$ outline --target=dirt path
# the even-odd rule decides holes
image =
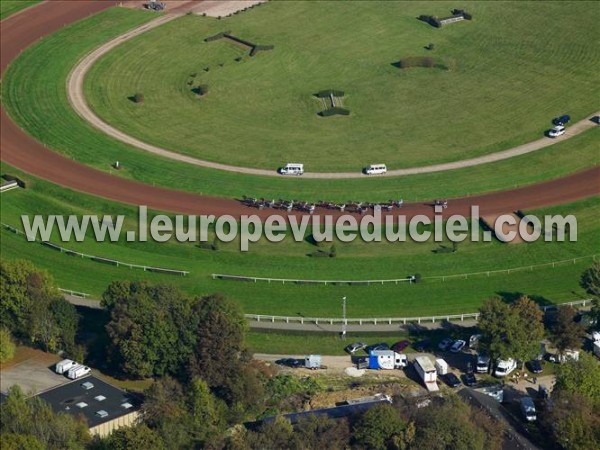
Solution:
[[[85,76],[97,60],[122,43],[183,15],[181,14],[170,14],[143,25],[120,36],[104,44],[89,54],[75,66],[69,77],[67,85],[69,100],[73,108],[79,115],[93,126],[108,135],[120,141],[150,153],[181,162],[198,166],[231,172],[255,175],[276,177],[280,176],[275,170],[271,170],[242,167],[208,161],[185,155],[160,147],[154,146],[129,135],[108,124],[95,114],[86,102],[83,88]],[[546,137],[506,150],[470,159],[440,164],[403,169],[390,170],[383,176],[403,176],[453,170],[499,161],[536,151],[570,138],[596,126],[594,122],[590,120],[593,116],[600,114],[597,112],[585,119],[570,126],[565,134],[559,138],[551,139]],[[314,173],[308,172],[303,175],[304,178],[339,179],[360,178],[366,176],[358,172]]]
[[[153,186],[107,173],[79,163],[47,148],[21,130],[6,114],[2,107],[0,141],[1,157],[3,161],[35,176],[67,188],[119,202],[135,205],[146,205],[150,208],[162,211],[187,214],[212,214],[216,215],[231,214],[237,217],[242,214],[256,214],[263,218],[271,215],[273,211],[252,209],[243,206],[235,200],[202,195]],[[451,200],[446,213],[468,215],[470,205],[480,205],[481,214],[505,213],[519,209],[524,210],[565,203],[600,194],[600,167],[595,167],[558,179],[516,189]],[[2,74],[11,60],[27,47],[41,37],[56,31],[66,25],[116,4],[112,2],[63,2],[49,1],[7,20],[2,21],[1,68]],[[432,205],[424,203],[405,204],[400,212],[409,218],[417,214],[433,215]]]

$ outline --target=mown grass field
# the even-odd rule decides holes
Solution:
[[[351,244],[336,243],[338,257],[334,258],[313,258],[306,256],[317,248],[307,242],[294,243],[290,238],[280,245],[262,241],[251,246],[249,252],[240,253],[238,243],[221,244],[218,251],[205,250],[192,243],[175,243],[136,242],[96,243],[89,234],[84,242],[67,242],[64,247],[85,253],[130,263],[191,271],[188,277],[161,275],[140,270],[110,266],[60,253],[2,229],[2,256],[9,259],[26,258],[52,273],[61,287],[88,293],[98,297],[110,281],[118,279],[146,279],[153,282],[174,283],[192,294],[224,293],[239,302],[247,313],[316,316],[338,316],[340,296],[347,296],[352,303],[347,314],[351,317],[388,316],[398,317],[475,311],[483,299],[493,295],[504,295],[509,298],[519,293],[529,294],[542,303],[565,301],[585,295],[578,285],[580,273],[592,262],[590,258],[554,268],[548,267],[525,271],[442,281],[426,280],[419,285],[395,284],[363,286],[328,285],[324,286],[254,283],[212,280],[211,273],[222,273],[269,277],[317,279],[371,279],[402,278],[417,272],[425,277],[487,271],[535,265],[595,254],[600,246],[597,220],[600,200],[594,198],[573,204],[550,208],[536,213],[575,214],[578,219],[578,243],[543,243],[505,245],[497,242],[460,244],[458,253],[435,255],[436,243],[365,243],[357,241]],[[125,229],[137,229],[137,215],[134,208],[110,202],[54,186],[49,183],[26,176],[29,188],[2,193],[2,222],[21,227],[21,214],[125,214]],[[3,172],[19,173],[12,168],[2,165]],[[56,232],[51,240],[60,243]]]
[[[437,29],[415,18],[426,12],[441,17],[450,14],[448,3],[414,2],[274,2],[224,20],[189,15],[160,27],[118,47],[99,61],[87,78],[86,91],[91,106],[110,123],[142,140],[187,154],[230,164],[274,169],[289,161],[304,162],[306,171],[325,172],[344,170],[357,172],[370,163],[383,162],[393,169],[465,159],[503,149],[541,137],[555,115],[568,111],[576,121],[597,109],[597,100],[588,94],[594,87],[598,64],[598,49],[592,38],[596,23],[587,3],[575,2],[521,2],[483,2],[468,4],[474,19]],[[349,117],[322,118],[316,114],[324,107],[312,94],[328,87],[345,91],[344,104],[351,112]],[[224,30],[255,43],[275,45],[275,49],[248,58],[248,50],[224,41],[204,42],[204,38]],[[428,55],[451,69],[399,69],[392,64],[403,57]],[[209,94],[199,100],[191,88],[200,84],[209,85]],[[144,104],[136,104],[127,98],[138,92],[144,93]],[[429,42],[436,44],[432,52],[424,48]],[[566,44],[559,36],[569,36]]]
[[[0,20],[5,19],[11,15],[28,7],[32,6],[41,1],[42,0],[0,0]]]
[[[557,177],[598,164],[600,160],[597,148],[598,130],[593,130],[573,139],[532,154],[509,160],[467,169],[424,175],[397,178],[345,180],[322,180],[270,178],[240,175],[194,167],[152,156],[126,146],[105,136],[89,126],[71,110],[65,92],[66,79],[70,70],[82,56],[102,43],[156,16],[146,12],[115,8],[68,27],[42,40],[27,50],[11,65],[3,80],[2,86],[3,102],[8,112],[26,131],[49,147],[81,162],[109,172],[111,163],[119,159],[123,167],[119,175],[143,181],[201,193],[232,197],[243,195],[317,200],[323,198],[338,201],[353,199],[380,201],[401,197],[408,201],[459,196],[528,184]],[[248,17],[270,7],[266,5],[250,12]],[[472,26],[474,22],[456,25],[465,28]],[[427,32],[446,31],[432,29]],[[217,47],[225,43],[216,42]]]

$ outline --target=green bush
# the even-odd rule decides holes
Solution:
[[[0,328],[0,364],[10,360],[14,357],[16,346],[13,340],[11,333],[5,328]]]
[[[137,93],[133,95],[132,99],[134,103],[143,103],[144,101],[144,95],[141,93]]]

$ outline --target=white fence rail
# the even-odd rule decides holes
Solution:
[[[134,264],[83,253],[68,249],[47,241],[42,241],[36,240],[32,242],[37,242],[45,246],[70,256],[75,256],[89,259],[93,261],[118,267],[136,268],[151,272],[163,274],[186,276],[191,272],[180,270]],[[10,225],[0,222],[1,225],[8,230],[16,234],[25,236],[24,232]]]
[[[213,273],[211,278],[216,279],[238,281],[253,282],[282,283],[310,285],[312,284],[353,285],[387,284],[410,283],[414,281],[409,277],[394,279],[349,280],[317,280],[282,278],[260,277]],[[589,259],[595,260],[598,255],[594,254],[574,258],[533,265],[511,268],[467,273],[421,277],[422,280],[439,280],[444,281],[454,279],[467,279],[477,277],[488,277],[499,274],[509,274],[517,272],[528,271],[532,272],[537,269],[545,267],[557,267],[566,265],[575,264],[579,261]]]
[[[378,325],[376,324],[389,325],[397,324],[404,325],[410,323],[433,323],[443,321],[450,321],[461,322],[465,320],[478,320],[481,313],[470,313],[415,317],[389,318],[382,317],[380,318],[325,318],[294,316],[284,316],[249,314],[245,314],[246,319],[257,322],[315,324],[348,324],[363,325],[367,324]],[[555,310],[560,306],[568,305],[576,307],[585,307],[592,303],[592,299],[582,299],[554,305],[550,305],[540,306],[543,312]]]

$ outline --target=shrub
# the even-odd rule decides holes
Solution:
[[[11,360],[14,356],[15,351],[16,347],[11,334],[6,328],[0,328],[0,363],[2,363]]]
[[[274,50],[274,45],[254,45],[253,44],[252,49],[250,52],[250,56],[254,56],[260,51]]]
[[[203,96],[207,94],[209,90],[208,85],[200,85],[192,89],[192,90],[195,94],[199,96]]]
[[[314,257],[330,257],[330,253],[322,250],[317,250],[317,251],[310,253],[309,256]]]
[[[472,20],[472,15],[470,13],[466,12],[464,12],[463,15],[464,19],[467,20]]]
[[[212,246],[212,250],[217,251],[220,249],[220,242],[218,238],[216,236],[213,240]]]
[[[429,22],[429,24],[437,28],[441,28],[442,26],[442,24],[438,18],[434,16],[431,16]]]
[[[345,95],[344,91],[330,89],[326,90],[320,91],[316,94],[316,97],[321,98],[329,98],[330,95],[333,95],[335,97],[342,97]]]
[[[144,101],[144,95],[141,93],[135,93],[132,98],[134,103],[143,103]]]
[[[332,245],[330,248],[329,256],[332,257],[336,257],[337,255],[337,250],[335,245]]]

